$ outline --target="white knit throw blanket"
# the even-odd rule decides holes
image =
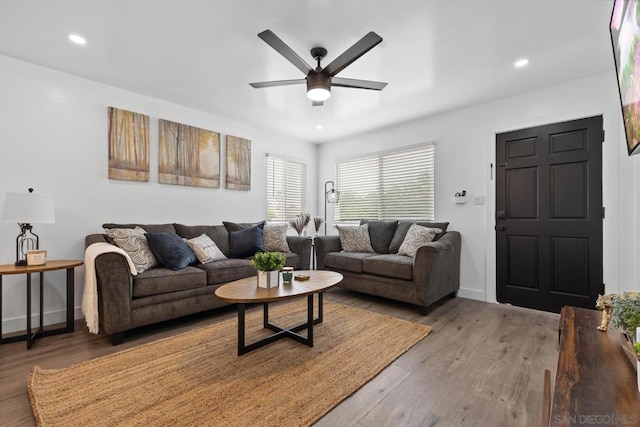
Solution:
[[[99,330],[98,296],[97,293],[97,281],[95,269],[95,260],[99,255],[112,252],[123,255],[127,261],[132,275],[137,275],[137,271],[129,255],[122,249],[114,245],[104,242],[100,242],[92,244],[85,249],[85,276],[84,291],[82,299],[82,312],[84,316],[90,333],[98,334]]]

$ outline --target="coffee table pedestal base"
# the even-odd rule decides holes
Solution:
[[[245,346],[245,303],[238,303],[238,355],[242,355],[286,337],[292,339],[313,348],[313,325],[322,323],[323,319],[323,294],[321,291],[318,295],[318,318],[313,319],[313,294],[307,295],[307,322],[301,324],[289,329],[284,329],[270,323],[269,318],[268,303],[263,303],[263,327],[274,332],[272,335],[251,344]],[[297,333],[307,328],[307,338]]]

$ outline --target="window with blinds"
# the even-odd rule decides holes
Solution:
[[[334,205],[335,222],[342,223],[356,222],[363,218],[372,219],[417,219],[434,220],[434,146],[430,144],[387,152],[342,162],[336,165],[336,186],[340,193],[339,202]]]
[[[298,214],[307,212],[307,169],[306,164],[271,156],[267,157],[267,222],[285,223],[294,218]]]

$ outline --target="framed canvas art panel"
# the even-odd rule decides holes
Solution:
[[[220,188],[220,133],[166,120],[159,119],[159,153],[158,157],[159,167],[158,179],[160,183],[178,185],[212,188]]]
[[[111,179],[149,182],[149,116],[113,107],[108,107],[108,178]]]
[[[251,141],[243,138],[227,135],[226,138],[226,188],[234,190],[251,191]]]

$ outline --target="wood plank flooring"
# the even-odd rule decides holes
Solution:
[[[554,377],[558,354],[557,345],[558,315],[505,305],[492,304],[461,298],[445,299],[433,306],[428,316],[420,316],[414,306],[334,288],[326,293],[325,299],[432,326],[434,332],[400,357],[380,374],[318,421],[315,426],[539,426],[541,419],[544,370],[549,369]],[[0,426],[35,426],[27,390],[27,377],[34,364],[46,368],[56,368],[118,351],[206,325],[236,317],[235,307],[226,307],[216,311],[140,329],[126,337],[123,344],[113,347],[106,336],[89,334],[81,321],[77,321],[76,332],[41,339],[27,352],[25,342],[0,345]]]

